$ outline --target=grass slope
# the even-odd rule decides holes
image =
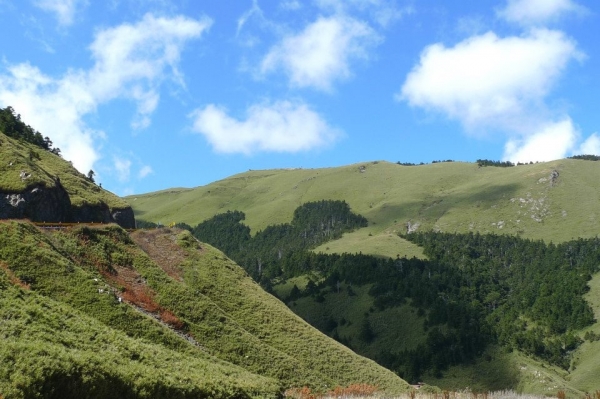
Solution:
[[[2,341],[0,348],[0,395],[7,398],[20,398],[37,397],[86,398],[118,397],[123,398],[195,398],[199,397],[236,398],[275,396],[280,389],[279,384],[274,380],[252,374],[243,369],[207,356],[172,350],[150,341],[135,339],[65,304],[15,285],[15,276],[3,267],[0,272],[0,334]]]
[[[393,236],[398,232],[406,232],[408,222],[420,229],[432,229],[451,232],[473,231],[518,234],[524,237],[558,242],[577,237],[595,237],[600,227],[600,186],[594,177],[600,172],[600,162],[565,159],[555,161],[507,168],[479,167],[472,163],[440,163],[417,166],[402,166],[386,162],[372,162],[334,168],[251,171],[193,189],[174,189],[124,198],[132,205],[137,218],[165,224],[175,221],[194,225],[216,214],[231,210],[240,210],[246,213],[246,222],[255,232],[273,224],[289,222],[295,208],[305,202],[326,199],[339,199],[348,202],[353,211],[366,217],[370,226],[345,236],[337,242],[330,242],[318,249],[341,252],[360,252],[395,257],[399,252],[420,257],[420,249]],[[560,176],[553,182],[549,175],[556,170]]]
[[[17,193],[37,184],[41,184],[47,187],[53,187],[55,183],[54,179],[58,176],[63,186],[67,191],[74,206],[89,205],[97,205],[104,203],[111,208],[124,208],[128,206],[125,201],[88,180],[85,176],[76,170],[71,163],[52,153],[27,142],[19,141],[9,137],[0,132],[0,192]],[[31,175],[25,179],[21,178],[21,171]]]
[[[217,250],[206,244],[199,245],[188,231],[181,231],[176,238],[184,243],[185,259],[180,265],[182,282],[190,291],[203,294],[216,304],[221,311],[241,328],[260,340],[250,349],[247,344],[238,349],[245,358],[231,360],[237,363],[251,363],[254,356],[258,356],[256,348],[264,346],[274,353],[263,356],[257,369],[247,367],[251,370],[282,379],[289,385],[296,386],[307,384],[322,389],[335,386],[347,386],[354,383],[365,383],[378,386],[382,391],[393,392],[401,392],[407,389],[407,384],[392,373],[370,360],[358,356],[342,345],[320,333],[293,313],[282,303],[266,292],[249,277],[243,270]],[[138,231],[132,236],[136,242],[141,243],[149,236],[170,234],[166,228],[163,233],[152,231]],[[155,255],[149,250],[150,255],[164,268],[165,260],[161,260],[158,255],[165,252],[157,251]],[[263,362],[265,358],[269,359],[268,363]]]
[[[13,361],[24,381],[14,382],[14,377],[0,373],[0,392],[23,392],[55,385],[55,376],[76,374],[83,385],[72,392],[103,383],[105,377],[130,387],[132,379],[141,383],[132,392],[125,392],[122,397],[196,397],[224,372],[223,386],[207,396],[271,396],[285,387],[308,385],[319,390],[359,382],[375,385],[388,392],[403,392],[407,384],[393,374],[322,335],[301,320],[274,298],[264,292],[236,265],[215,249],[197,242],[189,233],[167,230],[134,233],[134,241],[119,227],[94,228],[82,227],[70,231],[44,234],[29,223],[0,222],[0,273],[14,285],[30,290],[37,301],[56,304],[57,310],[38,322],[35,316],[26,321],[33,330],[22,337],[36,337],[36,330],[45,332],[32,343],[16,338],[14,349],[23,355]],[[132,361],[144,363],[142,368],[127,373],[95,366],[101,359],[93,344],[99,327],[120,343],[108,352],[125,370]],[[30,373],[27,361],[41,356],[38,348],[48,345],[49,357],[58,359],[55,363],[49,362],[39,377],[35,367]],[[185,376],[187,381],[169,390],[171,374]],[[88,367],[70,360],[72,347],[76,349]],[[25,304],[9,302],[0,309],[12,308],[21,313]],[[4,331],[10,325],[0,323],[0,333],[11,337],[18,328]],[[139,353],[138,345],[146,345],[157,354]],[[173,358],[181,358],[172,370],[165,371]],[[158,380],[163,373],[166,379],[165,385]],[[76,326],[62,321],[63,317],[74,322]],[[23,296],[24,289],[11,288]],[[81,332],[89,323],[90,331]],[[50,338],[54,329],[61,330]],[[160,368],[152,362],[161,362]]]

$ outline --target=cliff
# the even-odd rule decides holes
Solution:
[[[131,207],[117,196],[103,189],[75,169],[72,164],[59,156],[29,143],[9,137],[0,132],[0,219],[27,219],[38,222],[87,222],[116,223],[125,228],[135,228],[135,220]]]

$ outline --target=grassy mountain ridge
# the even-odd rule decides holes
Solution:
[[[406,389],[406,383],[388,371],[361,357],[319,333],[262,290],[237,266],[218,251],[195,240],[186,232],[167,230],[135,233],[132,240],[118,227],[94,228],[83,227],[62,232],[44,234],[29,223],[0,222],[0,261],[4,299],[0,311],[12,314],[31,314],[28,305],[13,298],[32,298],[40,309],[48,309],[47,318],[15,316],[6,316],[4,320],[20,320],[28,326],[23,335],[18,332],[20,324],[0,322],[0,335],[11,338],[11,344],[2,354],[6,367],[17,369],[19,373],[0,372],[0,392],[9,397],[28,396],[27,392],[47,392],[49,388],[77,397],[87,390],[90,397],[107,397],[102,389],[90,390],[90,385],[100,387],[108,381],[113,381],[122,388],[121,397],[237,397],[274,396],[286,387],[307,385],[324,390],[337,385],[344,386],[357,382],[369,383],[389,392],[400,392]],[[43,369],[26,366],[38,356],[57,360],[41,363]],[[109,353],[105,358],[93,343],[99,339]],[[97,366],[102,359],[114,359],[115,367]],[[68,385],[69,376],[77,376],[72,385]],[[11,350],[20,355],[10,357]]]
[[[382,162],[367,163],[327,169],[251,171],[195,189],[169,190],[126,198],[141,219],[164,222],[183,221],[191,225],[228,210],[243,211],[254,234],[270,225],[289,222],[295,208],[304,203],[326,199],[347,201],[353,211],[368,218],[369,226],[347,234],[341,239],[323,244],[314,251],[381,255],[394,258],[398,255],[424,257],[422,248],[404,240],[397,234],[415,231],[475,232],[514,235],[531,239],[560,243],[579,237],[597,237],[600,188],[596,180],[600,163],[581,160],[566,159],[551,162],[504,168],[486,167],[465,163],[444,163],[416,166],[403,166]],[[351,286],[337,283],[337,291],[335,284],[295,299],[288,299],[288,305],[309,322],[365,355],[382,359],[389,348],[414,348],[426,339],[419,326],[425,322],[429,311],[404,305],[379,310],[368,293],[370,286]],[[471,364],[453,366],[442,375],[436,371],[426,377],[428,382],[454,388],[476,386],[480,389],[514,388],[528,392],[547,393],[560,388],[575,394],[600,387],[594,378],[600,371],[594,360],[596,344],[594,335],[583,336],[598,329],[598,322],[582,329],[576,327],[571,332],[585,341],[574,353],[570,367],[558,368],[518,351],[507,353],[507,348],[496,348],[492,345]],[[274,289],[283,298],[288,298],[295,283],[303,291],[310,279],[319,284],[325,277],[318,274],[281,281]],[[524,315],[525,335],[530,328],[539,332],[538,326]],[[495,307],[492,296],[479,299],[486,306]],[[557,345],[550,338],[544,345]],[[543,352],[540,346],[534,350]]]
[[[44,150],[33,144],[15,139],[0,133],[0,170],[0,191],[14,193],[23,191],[29,187],[40,184],[49,187],[54,186],[58,176],[62,185],[68,193],[73,206],[80,206],[86,204],[91,205],[106,204],[111,208],[125,208],[129,205],[119,197],[99,187],[74,168],[72,164],[54,153]]]
[[[116,223],[127,228],[136,227],[133,212],[125,201],[96,184],[90,170],[90,176],[86,176],[77,171],[70,162],[65,161],[58,154],[26,141],[9,137],[0,132],[0,214],[0,218],[5,219],[15,218],[32,220],[38,222],[89,222]]]
[[[96,185],[91,177],[82,175],[68,162],[39,143],[0,134],[0,218],[28,218],[38,221],[81,221],[81,226],[58,231],[41,230],[27,221],[0,220],[0,337],[3,342],[0,352],[0,398],[55,397],[91,398],[118,397],[130,398],[279,397],[286,388],[308,386],[319,392],[358,383],[368,384],[390,394],[407,391],[408,384],[390,371],[360,356],[314,329],[272,296],[266,293],[237,265],[216,249],[200,243],[186,231],[166,229],[129,234],[116,225],[88,226],[85,222],[112,221],[133,225],[133,212],[126,202]]]
[[[411,229],[465,232],[472,231],[518,234],[524,237],[559,242],[578,237],[594,237],[600,226],[600,188],[595,179],[600,171],[600,163],[581,160],[565,159],[555,161],[507,168],[481,167],[473,163],[453,162],[414,166],[406,166],[385,162],[370,162],[334,168],[250,171],[197,188],[170,190],[126,197],[138,218],[161,223],[183,222],[193,225],[228,210],[239,210],[246,214],[246,223],[255,233],[269,225],[289,222],[295,208],[306,202],[327,199],[346,200],[354,212],[367,217],[370,226],[316,249],[326,251],[327,247],[338,252],[359,252],[395,257],[399,245],[408,256],[419,255],[419,248],[397,237],[397,232],[406,232],[410,222]]]

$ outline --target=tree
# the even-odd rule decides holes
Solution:
[[[95,173],[91,168],[90,170],[87,174],[87,178],[92,182],[94,183],[95,181],[94,179]]]
[[[372,342],[375,337],[375,334],[372,329],[370,322],[366,316],[361,325],[359,335],[359,339],[366,343],[368,343]]]

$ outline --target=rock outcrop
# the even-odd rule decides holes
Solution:
[[[111,209],[105,204],[93,205],[73,206],[68,193],[58,181],[53,187],[47,187],[42,184],[37,184],[17,193],[0,192],[0,219],[28,219],[35,222],[77,222],[88,223],[92,222],[107,223],[116,223],[125,228],[135,228],[134,214],[131,208]]]

